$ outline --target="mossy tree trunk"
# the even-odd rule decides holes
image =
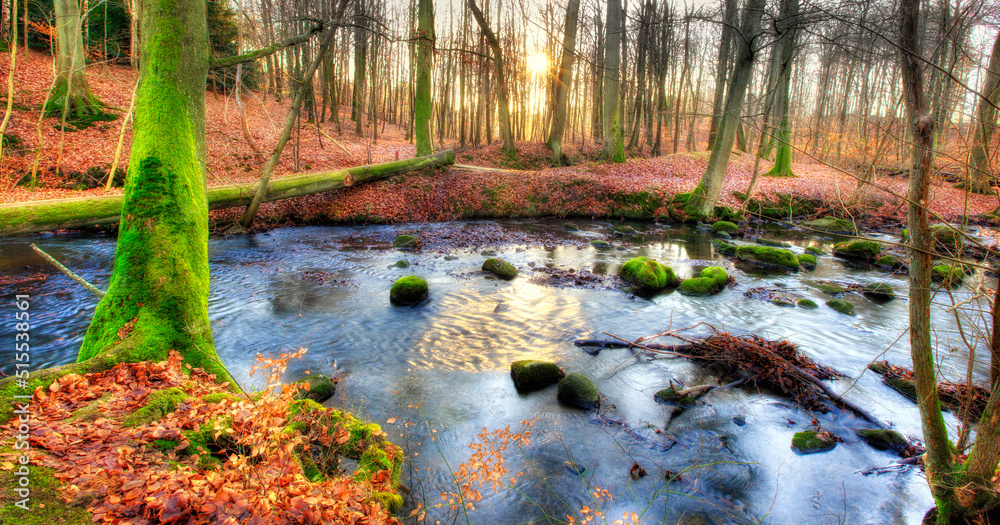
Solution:
[[[995,506],[998,501],[992,480],[1000,460],[1000,389],[993,387],[988,403],[978,423],[976,440],[964,465],[956,463],[957,451],[949,438],[938,395],[934,353],[930,333],[930,319],[931,255],[934,242],[929,230],[929,213],[926,207],[933,157],[934,119],[924,93],[922,71],[925,61],[920,58],[920,47],[918,42],[919,0],[904,0],[901,4],[901,39],[900,54],[908,114],[914,139],[914,163],[918,168],[911,176],[907,202],[910,243],[910,307],[909,311],[911,355],[926,450],[924,458],[928,481],[937,506],[937,524],[947,525],[965,516],[977,515]]]
[[[99,303],[78,355],[80,362],[109,351],[119,352],[123,360],[164,359],[171,348],[183,353],[187,362],[225,378],[229,377],[217,359],[207,313],[209,283],[205,148],[205,89],[209,57],[205,0],[140,0],[142,44],[135,126],[113,272],[106,296]]]
[[[720,195],[742,112],[742,107],[752,72],[760,35],[761,20],[764,12],[765,0],[749,0],[746,5],[740,27],[739,34],[735,37],[738,43],[736,61],[732,81],[729,86],[723,118],[720,122],[716,144],[712,149],[705,172],[697,187],[693,190],[684,211],[690,218],[697,219],[710,216],[714,213],[714,207]]]
[[[998,34],[993,46],[990,61],[984,78],[974,124],[973,142],[968,166],[967,183],[970,190],[976,193],[984,194],[993,192],[990,182],[989,154],[988,149],[991,145],[991,140],[997,124],[997,111],[996,106],[1000,101],[1000,34]]]
[[[564,135],[567,117],[567,109],[570,90],[573,74],[573,66],[575,54],[580,2],[579,0],[569,0],[566,13],[562,55],[555,85],[555,104],[553,111],[549,135],[546,141],[546,146],[553,152],[553,164],[559,166],[566,163],[561,148],[561,143]]]
[[[433,153],[433,139],[431,129],[431,120],[433,111],[432,94],[432,82],[433,60],[435,49],[435,38],[433,4],[432,0],[419,0],[418,9],[417,44],[411,47],[411,52],[415,47],[416,53],[415,63],[416,75],[416,82],[414,100],[414,129],[416,152],[417,157]]]
[[[620,80],[621,44],[624,29],[622,4],[621,0],[609,0],[607,7],[606,41],[605,54],[603,115],[604,129],[604,155],[615,162],[625,162],[624,145],[620,106]]]
[[[799,21],[799,0],[782,0],[782,15],[775,22],[776,28],[781,34],[781,46],[778,50],[777,65],[776,103],[774,107],[774,113],[773,121],[779,123],[778,131],[773,138],[777,149],[773,166],[764,176],[781,177],[794,177],[791,167],[792,157],[790,111],[792,64],[796,48],[796,38]]]
[[[93,114],[101,114],[103,103],[91,92],[86,74],[86,51],[81,30],[81,18],[80,7],[77,0],[54,0],[57,39],[56,66],[56,76],[49,99],[44,110],[48,116],[62,117],[64,113],[71,119]]]

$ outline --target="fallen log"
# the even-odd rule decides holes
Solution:
[[[0,237],[56,230],[115,224],[119,222],[124,196],[120,195],[111,195],[0,204]],[[341,170],[284,177],[270,181],[269,191],[263,200],[267,202],[342,189],[360,183],[427,168],[454,164],[455,155],[453,150],[445,150],[434,154],[416,158],[354,167]],[[256,184],[236,185],[209,187],[207,193],[209,209],[218,209],[248,205],[256,192]]]

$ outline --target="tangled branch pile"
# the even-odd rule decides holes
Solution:
[[[939,398],[942,404],[957,414],[964,414],[967,408],[970,417],[975,419],[980,417],[985,409],[991,392],[982,386],[941,381],[937,385]],[[883,382],[912,400],[917,401],[915,377],[912,371],[904,367],[890,364],[886,361],[869,364],[869,369],[883,376]]]

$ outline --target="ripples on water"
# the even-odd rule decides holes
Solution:
[[[584,242],[610,233],[610,224],[581,222],[582,232],[563,232],[557,222],[505,221],[498,224],[510,231],[548,235],[547,246],[499,246],[499,255],[521,269],[521,277],[510,283],[481,276],[478,248],[449,252],[402,253],[381,241],[404,228],[390,226],[289,228],[243,238],[210,241],[212,284],[209,311],[219,354],[239,382],[250,387],[263,386],[247,374],[256,356],[309,347],[305,359],[289,368],[289,381],[310,371],[332,373],[338,366],[345,374],[343,394],[336,401],[377,422],[397,418],[385,431],[408,451],[411,474],[405,482],[431,506],[455,486],[445,462],[454,470],[470,455],[468,445],[481,429],[518,428],[522,420],[536,418],[530,448],[507,451],[508,475],[524,472],[514,489],[482,490],[484,498],[468,516],[472,523],[560,522],[584,506],[595,507],[590,491],[598,485],[616,497],[602,505],[611,522],[625,512],[638,512],[647,523],[751,523],[915,523],[933,503],[923,477],[915,472],[866,477],[856,471],[889,463],[894,456],[868,448],[854,437],[857,420],[840,412],[816,416],[823,425],[845,440],[829,453],[800,457],[790,450],[791,435],[810,426],[812,417],[784,400],[743,390],[714,391],[698,407],[681,412],[655,403],[651,396],[672,378],[691,386],[716,380],[711,374],[681,359],[638,359],[626,350],[606,350],[594,357],[573,346],[575,338],[605,338],[604,331],[632,339],[705,320],[722,330],[793,340],[803,352],[857,380],[847,396],[908,435],[920,436],[917,408],[863,369],[880,355],[900,364],[908,363],[906,279],[825,255],[814,272],[787,274],[738,269],[711,250],[711,235],[683,227],[635,226],[653,233],[628,241],[625,250],[598,251]],[[114,248],[113,237],[51,236],[0,240],[0,274],[12,276],[43,272],[49,278],[0,286],[3,295],[31,294],[35,367],[72,362],[93,311],[94,298],[37,259],[26,246],[32,241],[99,287],[107,285]],[[551,288],[530,283],[532,265],[615,274],[622,261],[643,254],[672,265],[685,278],[712,262],[726,266],[739,284],[711,298],[689,298],[673,292],[642,300],[620,291]],[[607,398],[600,417],[561,406],[552,388],[525,396],[516,392],[508,375],[510,361],[527,358],[552,359],[567,370],[587,373]],[[823,306],[816,310],[779,307],[742,296],[751,286],[779,287],[822,304],[828,297],[802,283],[806,278],[889,282],[901,299],[882,305],[851,295],[858,316],[848,317]],[[953,315],[938,307],[932,317],[944,370],[960,378],[967,352],[960,342]],[[395,278],[412,273],[428,280],[431,299],[413,308],[391,308],[387,291]],[[777,230],[772,235],[792,242],[798,251],[811,244],[830,252],[833,239]],[[405,226],[406,230],[491,227],[491,222]],[[650,474],[634,481],[628,475],[635,462]],[[580,476],[565,467],[570,460],[588,469]],[[408,269],[388,267],[401,258],[412,263]],[[939,293],[934,301],[951,304],[947,294]],[[432,510],[430,517],[446,517],[444,510]],[[977,366],[977,379],[985,378],[985,367]],[[957,290],[955,302],[969,295]]]

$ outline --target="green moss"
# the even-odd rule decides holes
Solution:
[[[738,233],[739,229],[738,225],[732,222],[721,220],[716,222],[712,226],[712,231],[717,233],[718,232],[724,232],[732,235]]]
[[[774,297],[769,302],[777,306],[786,307],[795,307],[795,302],[791,298],[784,296],[779,295]]]
[[[202,399],[206,403],[212,404],[219,403],[223,400],[227,399],[232,402],[236,402],[239,401],[239,397],[230,393],[224,392],[218,392],[205,395]]]
[[[790,217],[809,216],[815,214],[817,207],[815,202],[795,195],[778,193],[772,193],[765,199],[752,198],[746,201],[746,209],[751,214],[776,219],[786,219]],[[735,196],[737,192],[733,192]]]
[[[295,385],[304,384],[309,384],[309,390],[300,389],[296,395],[300,399],[307,398],[318,402],[322,402],[331,397],[334,393],[336,384],[329,376],[322,374],[312,374],[294,383]]]
[[[814,255],[806,253],[796,256],[800,266],[807,269],[815,269],[817,265],[817,261]]]
[[[482,264],[482,270],[490,272],[504,280],[512,280],[517,277],[518,271],[515,267],[507,262],[497,258],[489,258]]]
[[[881,450],[892,450],[900,453],[908,447],[908,440],[898,432],[890,429],[860,429],[855,432],[861,439],[874,448]]]
[[[690,395],[686,394],[682,396],[677,392],[674,386],[669,387],[655,392],[654,399],[659,403],[677,406],[687,408],[695,406],[698,400]]]
[[[856,234],[857,230],[853,222],[830,216],[810,221],[804,221],[801,225],[806,228],[823,232],[852,235]]]
[[[642,289],[654,291],[662,289],[668,286],[677,286],[678,280],[673,270],[654,260],[644,257],[636,257],[626,262],[621,268],[619,273],[620,277]]]
[[[593,240],[589,243],[596,248],[601,249],[608,249],[612,246],[608,241],[602,240]]]
[[[690,200],[691,194],[690,192],[682,192],[684,193],[679,193],[674,196],[672,200],[673,203],[679,203],[683,204],[688,202]]]
[[[843,299],[836,298],[826,302],[826,305],[835,310],[841,313],[852,316],[855,315],[854,306],[850,303]]]
[[[883,379],[886,384],[895,390],[914,401],[917,399],[916,388],[915,381],[904,379],[897,377],[887,377]]]
[[[7,422],[16,415],[15,411],[19,409],[18,402],[24,402],[13,396],[24,395],[30,395],[38,388],[48,388],[55,379],[71,374],[80,374],[102,372],[113,368],[119,361],[117,355],[104,355],[79,363],[73,363],[51,368],[36,370],[31,373],[26,389],[18,387],[14,377],[8,377],[0,380],[0,424]]]
[[[799,269],[799,262],[793,253],[789,250],[763,246],[739,246],[736,251],[736,255],[740,260],[761,266],[770,267],[777,267],[794,270]]]
[[[935,243],[935,247],[949,253],[957,253],[962,249],[964,242],[964,236],[960,231],[945,224],[934,224],[929,227],[931,237]]]
[[[180,441],[176,440],[157,439],[152,442],[153,446],[159,450],[164,451],[171,450],[175,448],[179,445]]]
[[[641,191],[637,192],[616,192],[608,194],[608,199],[614,204],[609,213],[612,217],[616,217],[630,219],[651,219],[655,216],[656,210],[664,204],[662,200],[654,191]]]
[[[398,494],[390,492],[373,491],[372,495],[372,499],[378,502],[384,509],[393,514],[397,514],[402,508],[404,501],[402,497]]]
[[[832,281],[810,280],[803,281],[809,286],[817,289],[829,295],[835,295],[842,294],[847,292],[847,288],[838,283]]]
[[[788,248],[792,246],[790,243],[786,242],[762,237],[758,237],[756,240],[757,243],[766,246],[776,247],[783,248]]]
[[[892,268],[897,264],[897,260],[894,256],[890,255],[885,255],[880,257],[875,261],[875,265],[881,267],[888,268]]]
[[[895,294],[891,286],[885,283],[870,283],[864,287],[863,294],[873,300],[881,302],[887,302],[896,298]]]
[[[817,247],[811,246],[804,248],[805,253],[816,256],[820,256],[825,255],[825,252],[821,249]]]
[[[723,205],[718,205],[714,207],[713,216],[722,221],[737,222],[744,219],[744,217],[742,212],[734,210],[731,207]]]
[[[171,387],[148,395],[144,406],[134,411],[123,419],[122,424],[125,427],[134,427],[144,425],[159,420],[176,409],[179,403],[191,397],[178,387]]]
[[[30,481],[30,493],[23,497],[14,491],[20,487],[19,482],[23,477],[16,474],[16,470],[0,470],[0,523],[16,525],[91,525],[92,517],[86,509],[63,501],[59,493],[60,484],[52,469],[36,465],[27,465],[29,472],[27,477]],[[25,497],[29,499],[23,503],[27,510],[15,505]]]
[[[868,261],[873,261],[877,259],[881,251],[881,245],[878,241],[861,240],[839,243],[834,247],[833,252],[835,256],[850,259],[856,259]]]
[[[398,306],[413,305],[425,299],[428,295],[428,287],[427,283],[424,279],[414,276],[406,276],[395,281],[390,291],[390,299],[391,303]]]
[[[550,362],[535,360],[521,360],[511,363],[510,370],[510,374],[516,387],[519,391],[528,392],[541,389],[557,383],[563,375],[557,364]]]
[[[407,268],[410,266],[409,262],[408,262],[404,260],[398,260],[398,261],[389,267],[394,268]]]
[[[702,269],[700,276],[704,278],[710,278],[714,280],[716,284],[720,289],[726,285],[729,278],[726,272],[723,268],[716,266],[713,266]]]
[[[580,228],[573,223],[571,222],[564,222],[562,226],[563,229],[570,231],[578,231],[579,229]]]
[[[682,280],[677,290],[683,295],[692,296],[704,296],[711,295],[717,292],[719,288],[714,279],[705,277],[699,277]]]
[[[940,264],[931,268],[933,281],[938,282],[947,287],[958,286],[964,281],[965,274],[961,265],[953,264]]]
[[[824,452],[831,450],[836,446],[836,441],[821,434],[814,431],[805,431],[794,434],[792,441],[792,446],[793,450],[800,454],[810,454]]]
[[[737,250],[738,246],[720,239],[713,240],[713,244],[720,253],[728,256],[735,255]]]
[[[303,474],[310,482],[318,482],[325,479],[325,475],[315,462],[311,458],[304,454],[301,453],[296,455],[303,473]]]
[[[400,234],[395,238],[394,243],[394,247],[398,249],[407,250],[411,250],[415,248],[418,243],[418,238],[412,235]]]
[[[806,309],[818,309],[818,304],[814,301],[807,298],[803,298],[796,301],[796,306]]]
[[[599,392],[592,382],[585,376],[579,373],[572,373],[565,376],[558,384],[558,399],[566,403],[579,407],[588,409],[596,407],[599,402]]]
[[[631,236],[635,236],[638,232],[632,226],[626,225],[615,225],[612,231],[613,235],[618,237]]]

